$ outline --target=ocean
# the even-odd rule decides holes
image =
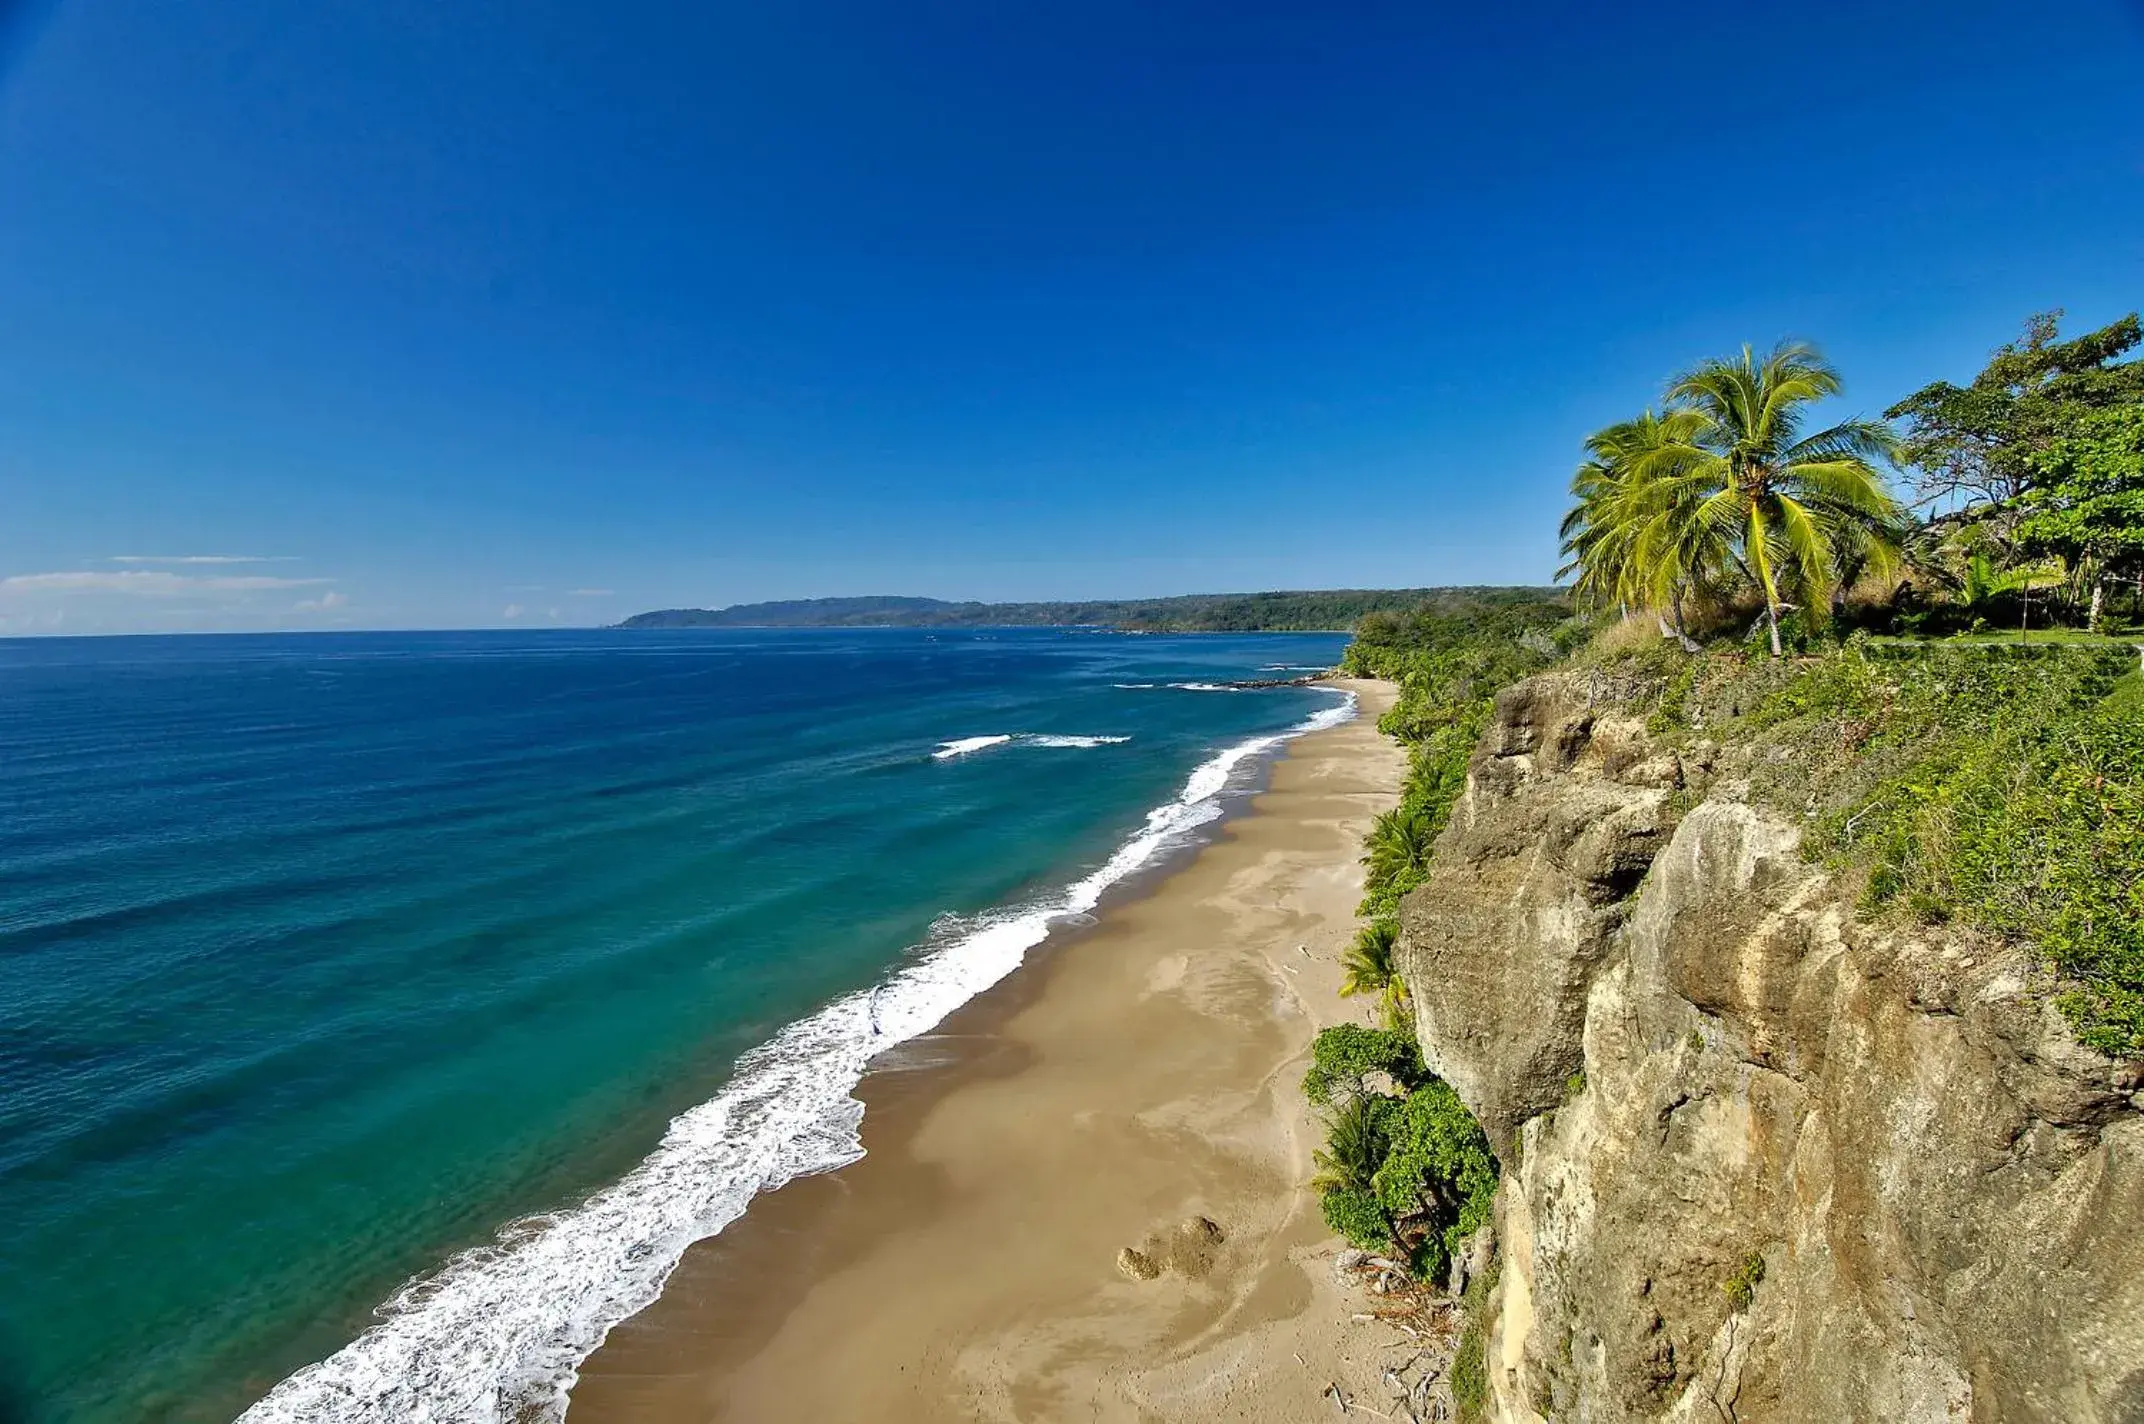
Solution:
[[[1121,883],[1197,842],[1291,733],[1350,715],[1332,689],[1222,687],[1336,661],[1340,635],[1138,636],[1069,630],[674,630],[13,640],[0,646],[0,1417],[73,1424],[145,1421],[555,1420],[576,1367],[610,1327],[651,1300],[684,1248],[738,1216],[761,1189],[859,1156],[856,1083],[874,1054],[928,1029]]]

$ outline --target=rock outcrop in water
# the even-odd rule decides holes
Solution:
[[[1504,1163],[1497,1224],[1503,1261],[1488,1348],[1491,1417],[1509,1421],[2144,1421],[2144,1103],[2139,1070],[2081,1048],[2049,1001],[2050,981],[2026,955],[1949,928],[1875,926],[1855,914],[1853,891],[1802,858],[1794,822],[1750,800],[1735,746],[1673,752],[1591,690],[1586,675],[1560,672],[1504,692],[1426,883],[1405,901],[1402,965],[1415,995],[1425,1056],[1477,1113]]]

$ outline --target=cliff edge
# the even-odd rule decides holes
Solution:
[[[2144,1421],[2144,1071],[2085,1049],[2052,1003],[2053,978],[2026,953],[1959,926],[1877,923],[1858,914],[1856,886],[1803,856],[1798,822],[1751,794],[1751,748],[1657,738],[1596,673],[1564,670],[1503,691],[1425,882],[1403,901],[1400,964],[1413,993],[1423,1054],[1479,1117],[1503,1164],[1496,1230],[1502,1262],[1487,1345],[1490,1416],[1507,1421]]]

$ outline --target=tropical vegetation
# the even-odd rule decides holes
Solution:
[[[1832,414],[1844,382],[1815,348],[1796,342],[1701,363],[1667,383],[1655,405],[1586,439],[1561,530],[1569,590],[1472,606],[1366,613],[1341,670],[1394,681],[1400,694],[1379,725],[1410,753],[1401,799],[1367,835],[1362,923],[1343,958],[1343,993],[1373,1000],[1378,1023],[1338,1025],[1318,1034],[1303,1089],[1328,1122],[1313,1184],[1327,1224],[1357,1246],[1401,1255],[1425,1278],[1441,1274],[1462,1240],[1488,1222],[1499,1169],[1477,1122],[1419,1055],[1403,964],[1402,901],[1427,878],[1500,688],[1568,658],[1587,668],[1600,697],[1647,715],[1652,735],[1671,745],[1735,746],[1750,798],[1802,822],[1804,853],[1835,868],[1874,919],[1943,924],[2026,948],[2048,969],[2055,1003],[2086,1047],[2144,1061],[2144,440],[2144,331],[2135,315],[2065,341],[2057,312],[2036,317],[1965,386],[1936,381],[1890,406],[1881,421]],[[1487,1398],[1486,1324],[1494,1261],[1468,1282],[1451,1378],[1460,1418],[1478,1416]],[[1765,1266],[1752,1252],[1723,1285],[1737,1309],[1747,1305]]]
[[[1578,592],[1590,602],[1667,610],[1675,637],[1687,638],[1686,609],[1693,604],[1716,606],[1743,589],[1758,598],[1773,655],[1781,655],[1781,614],[1793,609],[1815,624],[1827,618],[1835,595],[1858,574],[1897,566],[1907,521],[1880,468],[1894,458],[1898,441],[1885,424],[1853,418],[1808,432],[1811,407],[1842,392],[1839,373],[1808,345],[1788,343],[1760,357],[1746,346],[1738,358],[1706,361],[1668,384],[1664,407],[1593,435],[1571,487],[1577,502],[1562,529]]]
[[[1497,1180],[1497,1165],[1482,1130],[1449,1085],[1426,1071],[1411,1028],[1376,1028],[1341,1023],[1322,1030],[1313,1043],[1313,1061],[1303,1083],[1307,1098],[1326,1110],[1327,1142],[1315,1155],[1317,1173],[1312,1182],[1328,1225],[1359,1248],[1392,1252],[1422,1279],[1440,1278],[1460,1243],[1489,1222]]]
[[[637,614],[621,622],[621,628],[654,629],[697,627],[1103,627],[1142,631],[1228,632],[1349,630],[1368,614],[1426,611],[1451,616],[1554,596],[1555,590],[1523,587],[1439,587],[1377,590],[1329,590],[1187,595],[1151,599],[1007,603],[958,602],[918,597],[874,596],[777,601],[710,609],[666,609]]]
[[[1818,426],[1817,413],[1844,391],[1840,373],[1812,347],[1798,342],[1703,362],[1667,383],[1659,406],[1595,432],[1571,481],[1572,507],[1561,528],[1566,574],[1582,607],[1653,619],[1664,636],[1694,651],[1700,640],[1746,627],[1777,657],[1860,628],[1916,634],[2063,625],[2098,633],[2117,603],[2130,622],[2144,618],[2144,361],[2128,359],[2144,338],[2135,315],[2064,341],[2058,312],[2032,317],[2021,339],[2001,347],[1968,386],[1935,381],[1892,405],[1881,422],[1851,416]]]

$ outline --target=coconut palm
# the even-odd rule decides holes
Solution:
[[[1404,980],[1399,975],[1397,962],[1398,924],[1391,917],[1379,917],[1368,922],[1359,929],[1341,961],[1343,977],[1340,993],[1344,996],[1371,994],[1382,996],[1388,1014],[1396,1020],[1405,1017],[1408,995]]]
[[[1391,1143],[1389,1125],[1394,1106],[1390,1100],[1371,1095],[1351,1098],[1334,1111],[1327,1121],[1328,1138],[1326,1147],[1312,1153],[1317,1170],[1311,1184],[1314,1191],[1325,1192],[1344,1190],[1371,1192],[1373,1177],[1388,1155]]]
[[[1657,415],[1649,409],[1635,419],[1605,427],[1587,440],[1588,459],[1574,476],[1571,489],[1578,502],[1562,525],[1564,551],[1571,557],[1560,573],[1578,573],[1576,591],[1582,600],[1599,606],[1609,602],[1670,610],[1673,635],[1688,644],[1682,610],[1686,596],[1713,588],[1728,563],[1721,540],[1693,515],[1691,490],[1662,478],[1680,468],[1703,424],[1696,412],[1673,410]]]
[[[1424,809],[1401,806],[1378,816],[1366,841],[1366,852],[1361,859],[1367,867],[1366,881],[1373,891],[1389,886],[1403,877],[1415,878],[1426,872],[1432,853],[1435,835],[1434,819]]]
[[[1661,517],[1658,542],[1638,558],[1657,581],[1665,549],[1682,549],[1699,561],[1723,558],[1746,575],[1763,597],[1772,653],[1780,656],[1779,613],[1790,601],[1821,619],[1837,584],[1840,554],[1849,549],[1873,572],[1895,566],[1904,514],[1876,465],[1893,457],[1898,441],[1888,426],[1856,418],[1804,436],[1807,407],[1842,391],[1838,372],[1807,344],[1783,343],[1762,359],[1745,346],[1739,359],[1707,361],[1670,384],[1670,412],[1687,422],[1669,442],[1633,457],[1630,470]]]

